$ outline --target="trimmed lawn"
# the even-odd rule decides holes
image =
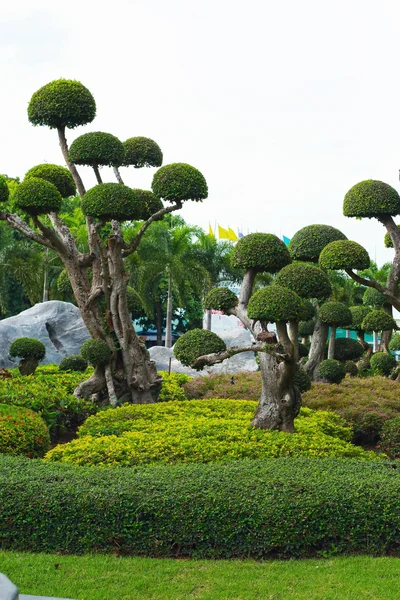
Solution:
[[[286,600],[291,598],[299,600],[398,600],[400,587],[400,558],[355,557],[289,561],[220,561],[131,558],[102,555],[71,556],[21,553],[17,552],[0,552],[0,571],[6,574],[19,588],[21,593],[65,597],[77,600],[109,600],[114,597],[123,600]]]

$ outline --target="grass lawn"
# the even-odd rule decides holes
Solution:
[[[398,600],[400,592],[400,558],[389,558],[357,557],[309,560],[256,562],[252,561],[205,561],[135,558],[123,558],[103,555],[65,556],[11,552],[0,552],[0,571],[6,574],[19,588],[21,593],[65,597],[77,600],[109,600],[114,597],[123,600],[186,600],[191,599],[214,600],[286,600],[291,598],[299,600]]]

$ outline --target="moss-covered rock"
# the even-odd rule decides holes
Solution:
[[[7,183],[7,182],[4,176],[0,175],[0,202],[7,202],[9,198],[9,189]]]
[[[354,269],[359,270],[367,269],[370,264],[370,259],[367,251],[359,244],[353,241],[347,240],[339,240],[329,243],[322,251],[319,258],[319,264],[323,269],[338,270]]]
[[[238,303],[238,299],[236,295],[229,288],[225,287],[219,287],[211,290],[207,295],[204,301],[204,308],[209,309],[219,310],[226,314],[230,309],[235,308]]]
[[[117,183],[105,183],[99,184],[88,190],[82,199],[82,210],[85,215],[107,220],[115,219],[119,221],[134,220],[143,220],[147,218],[151,210],[156,211],[163,207],[161,201],[157,198],[149,191],[132,189],[124,185]]]
[[[370,218],[382,215],[396,215],[400,213],[400,197],[397,191],[392,187],[384,182],[373,180],[365,180],[353,186],[347,193],[344,199],[343,208],[343,214],[348,217],[365,217]]]
[[[124,147],[121,141],[115,136],[111,134],[102,132],[92,132],[81,135],[72,142],[69,151],[69,161],[79,165],[98,166],[120,166],[124,157]]]
[[[84,359],[90,364],[94,366],[101,366],[106,364],[110,361],[111,352],[109,347],[105,341],[100,339],[90,339],[83,344],[81,348],[81,354]]]
[[[173,163],[162,167],[155,173],[152,184],[152,189],[155,195],[164,200],[172,202],[179,202],[191,200],[194,201],[200,201],[208,197],[208,188],[205,178],[199,170],[185,163]]]
[[[293,260],[314,262],[318,262],[319,256],[326,245],[333,241],[340,240],[347,240],[346,236],[339,230],[329,225],[325,225],[313,224],[305,227],[296,232],[292,238],[289,245],[289,251]]]
[[[383,352],[377,352],[371,356],[370,363],[372,368],[376,373],[381,374],[386,376],[389,375],[392,370],[396,365],[396,361],[394,357],[390,354]]]
[[[253,233],[241,238],[235,246],[232,261],[234,267],[248,269],[252,268],[260,272],[264,272],[275,273],[290,263],[291,261],[290,255],[286,246],[278,237],[272,234],[260,233]]]
[[[14,196],[15,205],[26,212],[33,216],[35,215],[46,214],[50,212],[59,212],[62,202],[62,196],[53,184],[41,178],[35,177],[30,177],[17,186]]]
[[[67,168],[58,165],[45,163],[45,164],[36,165],[25,174],[24,182],[32,177],[42,179],[47,181],[55,186],[62,197],[63,198],[67,198],[76,194],[76,186],[71,174]]]
[[[317,377],[321,381],[333,384],[333,383],[338,384],[344,379],[345,375],[345,369],[343,364],[337,360],[333,359],[328,359],[321,362],[318,368]]]
[[[376,309],[369,312],[364,319],[362,323],[362,329],[366,331],[385,331],[393,329],[397,329],[397,325],[393,318],[382,309]]]
[[[250,299],[248,306],[248,314],[249,318],[267,322],[277,322],[282,321],[286,322],[292,320],[299,321],[302,313],[302,301],[299,295],[287,288],[275,284],[261,289],[255,292]]]
[[[79,82],[74,80],[58,79],[47,84],[34,93],[28,106],[28,119],[34,125],[43,125],[52,128],[59,128],[65,127],[72,128],[89,123],[93,120],[96,114],[96,106],[94,98],[88,89]]]
[[[182,335],[176,342],[173,348],[174,355],[184,366],[191,366],[198,357],[208,354],[221,352],[227,349],[226,348],[225,342],[216,334],[210,331],[201,329],[193,329]],[[198,366],[199,371],[203,366]]]
[[[136,168],[149,167],[159,167],[162,165],[163,157],[162,151],[156,142],[149,138],[139,136],[130,138],[123,142],[124,154],[123,165],[126,166],[132,165]]]
[[[323,271],[314,265],[302,263],[293,263],[282,268],[276,276],[275,281],[278,285],[289,288],[303,298],[314,298],[320,301],[324,301],[331,295],[332,291],[331,285],[327,276]]]
[[[343,326],[350,325],[352,320],[352,316],[351,312],[347,306],[340,302],[336,302],[328,302],[322,305],[319,312],[319,317],[322,322],[328,324],[332,326]]]

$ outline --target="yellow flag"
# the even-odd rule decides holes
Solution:
[[[232,241],[237,241],[238,239],[238,237],[234,231],[230,228],[228,230],[229,237],[228,239]]]
[[[218,225],[218,234],[220,239],[230,239],[230,236],[229,231]]]
[[[212,228],[210,224],[209,225],[209,230],[208,235],[209,235],[214,238],[215,238],[215,236]]]

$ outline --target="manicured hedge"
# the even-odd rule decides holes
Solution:
[[[42,418],[32,411],[25,408],[14,406],[9,406],[0,404],[0,453],[15,455],[23,455],[31,457],[42,457],[50,447],[50,439],[48,430]]]
[[[0,461],[0,548],[5,549],[68,553],[103,552],[160,557],[231,558],[282,558],[351,553],[400,555],[400,477],[396,463],[371,463],[354,460],[289,458],[256,461],[246,460],[223,464],[165,466],[130,469],[92,469],[50,464],[4,456]]]

